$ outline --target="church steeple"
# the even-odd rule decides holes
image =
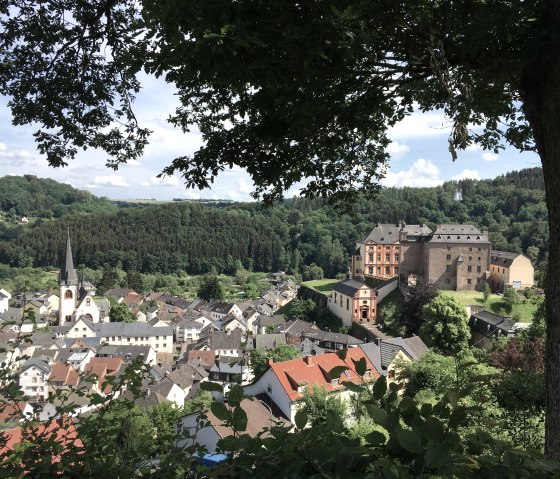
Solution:
[[[66,253],[63,266],[60,272],[60,283],[68,286],[73,285],[78,285],[78,276],[73,263],[72,252],[70,238],[69,229],[68,231],[66,249]]]

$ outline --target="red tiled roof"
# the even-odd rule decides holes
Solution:
[[[345,360],[340,359],[336,353],[330,353],[285,361],[271,364],[271,367],[291,400],[297,400],[304,395],[298,391],[298,386],[305,386],[309,388],[316,386],[323,388],[328,392],[344,390],[345,388],[341,383],[345,381],[359,383],[363,380],[356,374],[354,362],[364,358],[366,362],[367,368],[370,372],[370,380],[380,377],[379,373],[360,348],[352,348],[347,351],[347,355]],[[347,370],[340,375],[338,384],[333,384],[327,378],[328,372],[338,366],[346,366]]]
[[[71,447],[75,447],[79,450],[83,450],[83,444],[78,434],[72,419],[67,417],[62,420],[53,420],[46,424],[39,424],[30,428],[26,428],[25,432],[19,427],[5,430],[3,434],[6,442],[0,449],[0,455],[4,455],[10,451],[14,450],[19,444],[26,444],[31,448],[31,452],[36,456],[43,457],[51,463],[55,463],[60,462],[61,456]],[[60,446],[57,450],[57,453],[52,455],[46,455],[42,449],[43,445],[50,448],[50,452],[53,453],[50,444],[55,441]]]
[[[205,365],[209,367],[213,365],[215,361],[216,355],[215,351],[212,350],[210,351],[193,350],[188,352],[188,363],[193,361],[198,360],[205,364]]]
[[[12,420],[21,418],[23,416],[23,412],[27,404],[28,403],[24,401],[19,401],[21,402],[7,404],[3,405],[0,409],[0,425],[9,421]]]
[[[58,362],[54,362],[51,367],[51,374],[48,380],[53,383],[60,382],[65,386],[70,385],[77,385],[79,381],[79,375],[77,371],[69,365],[63,364]]]
[[[89,363],[86,365],[85,372],[89,374],[94,374],[98,379],[97,383],[99,388],[105,383],[107,376],[113,376],[123,366],[124,362],[121,358],[108,358],[104,357],[98,358],[96,357],[91,359]],[[102,391],[106,394],[112,391],[112,387],[110,384],[106,384]]]

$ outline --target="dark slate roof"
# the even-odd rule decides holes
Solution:
[[[389,244],[394,243],[399,241],[399,237],[400,225],[390,224],[383,224],[379,223],[364,239],[362,242],[365,243],[371,241],[376,242],[374,243]]]
[[[464,243],[490,243],[486,234],[483,234],[479,229],[472,225],[446,224],[439,225],[434,232],[432,238],[428,241],[435,243],[451,243],[455,242]]]
[[[151,348],[150,346],[132,345],[112,346],[114,345],[103,345],[97,352],[97,357],[109,357],[120,358],[126,361],[131,361],[135,359],[140,356],[147,357],[149,353]]]
[[[247,366],[238,362],[227,362],[221,361],[217,364],[215,364],[211,367],[210,372],[214,373],[240,374],[247,369]]]
[[[97,323],[93,325],[97,335],[105,337],[110,336],[138,337],[153,336],[173,336],[173,330],[170,326],[153,327],[149,324],[142,322],[123,323],[119,322],[113,323]]]
[[[303,332],[314,328],[318,329],[314,324],[300,319],[293,319],[286,322],[281,328],[281,329],[285,334],[289,334],[293,336],[300,336]]]
[[[515,253],[499,251],[492,251],[491,256],[491,264],[494,265],[505,267],[509,268],[514,260],[519,257],[524,255],[519,253]]]
[[[359,346],[364,352],[377,371],[381,374],[385,374],[382,366],[380,348],[378,344],[374,342],[363,344]]]
[[[101,343],[101,338],[99,337],[81,337],[83,338],[78,338],[90,347],[96,349],[96,351],[99,347]],[[76,342],[76,338],[65,338],[64,341],[66,343],[66,347],[69,347]]]
[[[363,343],[363,341],[352,336],[345,334],[318,330],[313,329],[302,332],[302,336],[309,339],[320,342],[329,342],[339,344],[350,345],[348,346],[358,345]]]
[[[63,284],[69,286],[78,286],[78,276],[73,264],[71,244],[70,241],[70,234],[68,230],[68,232],[65,257],[64,262],[59,274],[59,281]]]
[[[231,350],[239,349],[242,341],[242,334],[240,330],[234,330],[230,332],[222,331],[212,331],[209,338],[210,342],[209,343],[211,350],[222,350],[226,349]]]
[[[424,224],[416,225],[406,225],[406,224],[402,226],[401,230],[407,234],[407,241],[411,237],[416,237],[425,238],[429,237],[432,233],[432,231],[429,227]]]
[[[283,325],[286,323],[285,316],[283,315],[275,315],[271,316],[265,315],[259,315],[257,319],[255,320],[254,324],[260,325],[261,327]]]
[[[298,346],[299,350],[302,352],[303,356],[313,356],[323,354],[329,351],[325,350],[327,349],[322,348],[308,338],[304,338]]]
[[[253,344],[256,350],[257,349],[271,350],[281,345],[286,344],[286,338],[284,333],[280,333],[278,334],[258,334],[254,336],[253,340]]]
[[[353,297],[357,291],[364,287],[368,287],[364,283],[351,279],[346,279],[336,284],[332,287],[332,291],[338,292],[347,296]]]
[[[228,314],[235,305],[234,303],[226,302],[220,302],[215,304],[209,309],[213,312],[220,314]]]
[[[125,297],[129,294],[131,293],[135,293],[135,291],[131,289],[123,288],[114,288],[107,290],[104,295],[106,297],[124,298]]]
[[[498,330],[502,334],[506,335],[514,329],[515,322],[510,318],[497,315],[485,310],[472,314],[469,320],[470,327],[487,336],[489,335],[498,334]]]
[[[22,372],[27,369],[34,366],[48,374],[50,374],[51,368],[49,364],[42,358],[44,357],[39,357],[35,358],[36,357],[29,359],[21,366],[20,371]]]

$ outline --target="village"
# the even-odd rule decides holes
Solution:
[[[298,296],[299,285],[282,272],[269,275],[270,287],[259,299],[234,302],[193,300],[160,292],[139,292],[128,289],[111,289],[98,297],[95,287],[74,268],[70,233],[67,239],[65,259],[59,274],[59,292],[12,293],[0,288],[0,342],[3,377],[17,382],[22,397],[17,403],[5,405],[0,414],[4,427],[15,431],[23,417],[46,423],[59,416],[60,399],[79,390],[73,411],[65,413],[75,421],[104,407],[104,401],[89,402],[91,397],[113,400],[120,396],[131,398],[141,410],[167,402],[179,411],[205,388],[204,383],[220,384],[223,392],[214,392],[214,400],[227,401],[228,388],[235,384],[257,400],[244,402],[248,418],[247,431],[256,434],[276,420],[285,425],[293,424],[305,392],[319,388],[346,401],[353,393],[343,383],[369,383],[382,376],[390,383],[398,380],[398,365],[405,361],[416,361],[429,350],[419,335],[392,337],[385,333],[378,319],[378,307],[391,291],[415,286],[422,278],[436,285],[438,290],[481,291],[484,284],[502,295],[509,287],[521,291],[534,286],[534,268],[524,255],[492,250],[487,231],[481,231],[471,225],[439,225],[434,231],[424,225],[378,224],[365,238],[358,240],[344,278],[337,282],[327,296],[315,291],[315,299],[341,319],[349,334],[320,329],[316,324],[276,313]],[[491,349],[496,338],[509,338],[528,326],[475,305],[467,308],[472,345]],[[210,453],[220,452],[218,441],[232,432],[210,411],[205,412],[209,425],[195,438]],[[277,362],[270,357],[257,375],[249,360],[252,350],[267,353],[287,345],[298,351],[297,358]],[[123,379],[126,367],[140,367],[145,372],[139,394],[132,395]],[[109,322],[110,300],[127,306],[134,315],[134,322]],[[178,431],[195,431],[201,411],[183,415],[178,421]],[[329,373],[335,367],[343,367],[339,377],[332,378]],[[184,448],[186,439],[178,440],[177,445]],[[365,365],[364,371],[358,371],[357,364]]]

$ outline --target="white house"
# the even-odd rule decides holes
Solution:
[[[341,359],[336,353],[329,353],[290,360],[276,363],[269,359],[269,368],[253,383],[244,387],[245,394],[251,395],[266,394],[292,423],[295,419],[295,415],[300,406],[305,389],[312,391],[314,387],[324,388],[328,394],[336,394],[344,400],[348,399],[351,394],[341,382],[346,381],[359,383],[377,378],[380,374],[359,347],[348,350],[345,360]],[[355,363],[363,358],[366,362],[366,373],[361,379],[356,372]],[[339,377],[331,380],[328,375],[331,370],[339,365],[347,368]]]
[[[41,358],[32,358],[28,360],[21,366],[19,376],[19,385],[25,396],[27,396],[33,400],[40,402],[46,402],[49,396],[48,385],[48,381],[51,370],[51,366],[48,362]]]
[[[4,289],[0,289],[0,314],[1,314],[8,310],[9,306],[9,301],[11,298],[11,294],[7,291]]]

